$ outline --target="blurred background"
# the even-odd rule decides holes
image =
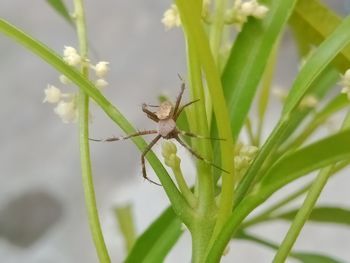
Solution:
[[[44,90],[48,83],[59,86],[58,73],[45,63],[4,36],[0,35],[0,196],[0,262],[9,263],[25,262],[30,263],[42,263],[78,262],[93,263],[98,261],[89,231],[83,195],[80,170],[77,125],[64,123],[54,114],[52,105],[43,104]],[[106,80],[111,84],[103,92],[137,128],[144,129],[151,128],[152,124],[141,111],[141,102],[155,103],[159,94],[176,97],[180,83],[176,73],[186,76],[184,45],[181,30],[177,29],[166,32],[160,21],[164,11],[170,6],[170,1],[98,1],[86,0],[86,6],[89,41],[94,50],[90,60],[95,63],[101,60],[109,61],[111,69]],[[169,204],[162,189],[142,180],[139,153],[129,140],[117,143],[91,145],[96,192],[103,230],[113,262],[121,262],[125,255],[121,235],[116,223],[113,207],[132,202],[138,234],[142,232],[163,210]],[[61,54],[65,45],[77,47],[75,31],[43,1],[1,0],[0,5],[0,17],[6,19]],[[339,226],[320,227],[321,225],[312,224],[305,227],[295,247],[300,250],[328,253],[350,262],[350,230]],[[289,87],[298,68],[294,44],[288,32],[284,38],[275,80],[276,85],[285,88]],[[221,262],[271,262],[273,251],[247,242],[238,241],[231,245],[230,252]],[[349,169],[330,181],[320,198],[320,203],[350,207],[349,188],[350,182]],[[91,125],[91,137],[103,138],[122,133],[96,106],[92,104],[93,121]],[[252,228],[254,232],[278,243],[288,230],[288,223],[276,222]],[[189,262],[191,247],[190,235],[185,233],[165,262]],[[271,128],[279,116],[280,105],[277,99],[272,99],[267,128]],[[324,1],[341,13],[350,12],[350,0],[331,0]],[[183,161],[185,168],[190,177],[194,170],[189,159]],[[293,189],[293,184],[286,191]],[[280,192],[273,199],[278,199]]]

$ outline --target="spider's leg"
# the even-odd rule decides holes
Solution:
[[[91,139],[91,138],[88,140],[99,142],[110,142],[114,141],[125,140],[133,137],[152,134],[156,134],[159,132],[156,130],[147,130],[145,131],[140,131],[136,133],[125,136],[116,137],[112,137],[105,139]]]
[[[185,88],[185,84],[183,81],[181,87],[180,92],[176,100],[176,101],[174,109],[174,114],[175,116],[179,108],[180,104]]]
[[[194,100],[185,104],[179,108],[175,113],[174,111],[174,120],[178,120],[177,119],[181,113],[184,109],[186,107],[194,103],[199,101],[201,99],[196,99],[198,100]]]
[[[155,113],[147,109],[147,104],[143,103],[145,104],[142,104],[142,111],[147,114],[147,117],[156,122],[159,122],[159,120]]]
[[[195,138],[203,139],[216,140],[224,140],[226,139],[219,138],[207,137],[195,134],[190,132],[179,130],[177,130],[179,134],[186,136],[192,137]]]
[[[184,147],[192,154],[197,158],[210,165],[217,169],[218,169],[226,173],[230,173],[229,172],[207,160],[201,156],[192,149],[177,136],[175,137],[174,138]]]
[[[161,107],[159,105],[147,104],[145,105],[148,107]]]
[[[161,135],[157,135],[150,143],[145,149],[142,154],[141,157],[142,172],[144,179],[145,179],[154,184],[161,186],[161,184],[155,182],[147,177],[145,162],[145,157],[146,155],[157,142],[161,137]]]

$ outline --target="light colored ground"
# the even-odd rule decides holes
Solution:
[[[21,262],[36,263],[47,262],[58,263],[62,262],[71,263],[76,262],[93,263],[97,261],[87,224],[80,173],[76,126],[63,124],[54,114],[51,105],[42,104],[44,89],[48,83],[58,84],[58,74],[45,63],[4,37],[0,35],[0,122],[0,262],[13,263]],[[104,93],[125,115],[136,127],[145,128],[152,127],[139,108],[142,102],[155,102],[158,94],[163,92],[175,98],[179,87],[178,73],[185,75],[185,58],[183,41],[180,29],[165,33],[160,21],[163,12],[170,3],[159,0],[147,1],[91,1],[86,1],[90,42],[98,53],[93,60],[107,60],[111,62],[111,70],[108,77],[109,86]],[[121,240],[113,218],[112,206],[127,201],[134,202],[137,225],[140,232],[158,215],[167,204],[167,200],[161,188],[149,184],[141,178],[138,152],[130,141],[116,144],[93,144],[92,150],[97,198],[102,217],[102,223],[113,262],[121,262],[123,256]],[[3,0],[0,4],[0,17],[7,19],[60,53],[65,44],[76,46],[74,31],[42,1],[17,1]],[[305,228],[295,248],[331,253],[349,262],[350,231],[339,226],[320,229],[314,225]],[[222,262],[270,262],[273,255],[272,251],[244,242],[238,242],[231,246],[231,251]],[[321,198],[321,203],[338,204],[350,207],[348,188],[350,181],[348,172],[331,180]],[[293,44],[286,36],[276,81],[279,85],[289,86],[296,71]],[[92,107],[94,119],[91,129],[92,137],[104,137],[121,133],[97,107]],[[282,238],[288,227],[284,222],[254,228],[255,232],[277,242]],[[190,262],[190,238],[187,234],[165,262]],[[278,103],[275,102],[268,117],[271,125],[278,119]],[[192,168],[190,162],[186,165],[190,174]],[[16,233],[17,226],[22,226],[20,233]]]

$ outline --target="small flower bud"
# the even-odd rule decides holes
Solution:
[[[181,160],[176,154],[170,154],[167,159],[166,157],[164,160],[166,165],[173,168],[174,167],[179,167]]]
[[[299,105],[299,106],[301,109],[310,108],[314,108],[318,103],[318,99],[313,95],[308,95],[304,97],[301,101]]]
[[[164,158],[165,164],[170,167],[174,168],[175,167],[179,167],[181,160],[176,154],[177,152],[177,148],[175,144],[169,141],[166,141],[162,143],[162,154]]]
[[[258,147],[249,145],[245,145],[241,148],[240,153],[242,155],[244,155],[251,158],[254,158],[256,154],[258,151]]]
[[[269,10],[270,9],[263,5],[258,5],[253,12],[252,15],[253,16],[256,18],[261,19],[265,18]]]
[[[82,60],[80,55],[78,53],[75,48],[67,46],[65,46],[63,54],[63,60],[68,64],[72,66],[76,66],[81,63]]]
[[[164,25],[166,29],[167,30],[168,30],[174,27],[179,27],[181,24],[181,22],[178,10],[176,5],[172,4],[170,8],[167,10],[165,12],[161,21]]]
[[[97,88],[101,90],[102,89],[106,87],[107,85],[108,87],[108,82],[105,80],[101,78],[101,79],[96,80],[95,84]]]
[[[64,75],[60,75],[59,78],[60,82],[63,84],[68,85],[73,83],[69,80],[71,79],[69,79]]]
[[[278,88],[273,88],[272,91],[272,95],[273,95],[279,99],[283,101],[284,100],[286,99],[288,95],[288,91],[284,89]]]
[[[69,102],[61,101],[58,104],[54,109],[54,111],[62,120],[65,123],[75,122],[77,118],[78,114],[78,112],[74,101],[73,100]]]
[[[248,1],[250,2],[246,2],[242,3],[240,10],[243,15],[247,16],[251,16],[254,12],[256,8],[258,5],[256,1]]]
[[[62,94],[60,90],[61,89],[59,89],[52,85],[48,85],[46,89],[44,90],[45,94],[45,97],[43,101],[45,104],[45,102],[52,103],[57,103],[61,98]]]
[[[162,144],[162,154],[164,158],[168,158],[171,154],[176,154],[177,152],[177,148],[175,144],[173,142],[169,141],[164,141]]]
[[[95,67],[94,67],[96,75],[98,78],[102,78],[106,76],[107,72],[109,71],[109,67],[108,66],[109,62],[103,61],[99,61],[101,62],[97,63]]]

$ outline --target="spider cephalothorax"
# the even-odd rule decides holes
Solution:
[[[157,134],[157,135],[144,150],[141,156],[142,169],[143,177],[149,181],[155,184],[159,185],[159,184],[149,179],[147,176],[145,164],[145,156],[158,141],[158,140],[162,138],[167,139],[174,139],[178,142],[195,156],[199,159],[211,165],[216,168],[226,172],[226,171],[212,163],[202,157],[188,146],[185,142],[183,142],[179,135],[208,139],[214,139],[210,138],[201,136],[188,132],[179,130],[176,126],[176,121],[179,116],[184,109],[186,107],[199,100],[195,100],[180,106],[181,99],[186,85],[182,83],[180,92],[177,98],[175,105],[168,101],[164,101],[159,105],[152,105],[142,104],[142,111],[146,113],[147,117],[154,121],[158,124],[158,130],[150,130],[142,131],[132,134],[126,136],[118,137],[114,137],[108,138],[104,140],[99,140],[91,139],[94,141],[108,141],[108,142],[128,139],[132,137],[151,134]],[[148,108],[153,107],[157,108],[157,111],[152,111]]]

